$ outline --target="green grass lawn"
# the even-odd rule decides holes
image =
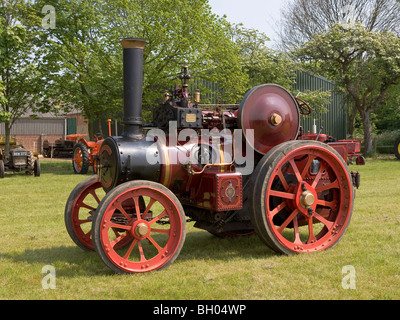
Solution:
[[[70,161],[42,161],[42,175],[38,177],[7,173],[5,178],[0,180],[0,299],[136,299],[140,300],[167,299],[193,299],[210,300],[233,299],[267,300],[274,299],[400,299],[400,162],[392,156],[374,160],[368,158],[366,166],[351,166],[351,170],[360,172],[362,181],[356,197],[352,221],[345,235],[336,247],[325,252],[286,257],[275,254],[255,236],[235,239],[219,239],[204,231],[193,228],[193,223],[189,223],[186,241],[179,257],[169,268],[158,272],[134,275],[117,275],[108,269],[94,252],[84,252],[74,244],[67,234],[64,224],[64,207],[69,194],[76,184],[88,176],[73,175]],[[56,289],[43,289],[42,284],[43,277],[42,268],[47,265],[54,266],[56,273]],[[354,266],[356,289],[344,289],[342,283],[347,274],[342,273],[343,266]]]

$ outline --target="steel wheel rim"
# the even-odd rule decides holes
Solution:
[[[80,172],[82,169],[83,163],[83,159],[82,152],[80,148],[77,148],[75,151],[73,160],[76,171]]]
[[[315,146],[310,151],[310,146],[306,146],[295,149],[282,158],[275,167],[267,184],[265,203],[267,224],[273,235],[283,247],[293,252],[311,252],[324,250],[335,244],[343,234],[349,222],[353,198],[352,187],[345,165],[336,155],[322,147]],[[311,174],[313,160],[318,160],[321,164],[315,175]],[[282,173],[286,168],[296,177],[294,182],[288,184],[288,173]],[[284,209],[286,212],[285,217],[277,224],[277,217]],[[319,228],[315,227],[315,221],[319,221]],[[303,200],[308,197],[309,203]],[[300,226],[301,221],[306,226]],[[331,197],[330,201],[326,200]]]
[[[116,266],[123,271],[130,273],[138,273],[147,272],[159,269],[169,261],[174,255],[180,244],[183,233],[182,221],[179,213],[179,209],[171,198],[162,191],[152,187],[145,186],[131,188],[117,196],[107,207],[100,223],[100,240],[101,246],[108,259]],[[121,204],[128,200],[133,200],[135,208],[135,213],[130,214],[123,209]],[[128,220],[124,224],[113,222],[112,219],[116,212],[123,215]],[[147,199],[145,210],[140,209],[138,200],[140,196]],[[152,209],[157,205],[161,207],[161,213],[153,217]],[[169,223],[169,227],[159,227],[157,223],[162,220],[166,219]],[[111,229],[125,231],[111,237],[114,232],[110,232]],[[125,241],[124,249],[121,250],[118,245],[121,241]],[[162,241],[156,236],[161,235]],[[140,211],[140,215],[135,214]]]
[[[95,213],[97,207],[95,207],[86,203],[85,200],[87,201],[88,197],[92,197],[98,205],[100,203],[100,199],[95,190],[102,189],[100,182],[95,181],[82,190],[75,200],[72,209],[71,219],[72,223],[72,227],[75,234],[78,238],[81,243],[89,249],[95,251],[94,246],[92,242],[92,233],[91,228],[93,217]],[[88,217],[83,219],[79,216],[83,213],[79,211],[83,208],[88,209]],[[86,228],[83,228],[86,224],[90,224],[86,233],[84,230]]]

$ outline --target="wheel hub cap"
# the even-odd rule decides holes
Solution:
[[[311,208],[315,201],[315,198],[313,194],[309,191],[306,191],[302,193],[300,199],[301,205],[305,208]]]
[[[135,228],[135,233],[138,237],[142,237],[146,236],[149,230],[149,228],[147,224],[143,223],[139,223]]]

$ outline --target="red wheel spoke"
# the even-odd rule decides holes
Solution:
[[[135,210],[137,218],[138,219],[140,219],[141,215],[140,207],[139,202],[139,198],[138,196],[134,196],[133,198],[135,206]]]
[[[307,175],[308,170],[310,167],[313,161],[316,157],[310,156],[309,155],[306,165],[305,165],[301,174],[302,177],[305,177],[306,173]]]
[[[159,252],[161,252],[162,249],[154,239],[149,235],[147,238],[154,246],[158,251]]]
[[[136,239],[134,239],[128,249],[123,258],[127,260],[128,260],[131,253],[136,244],[137,242],[138,244],[138,240]]]
[[[152,228],[151,231],[153,232],[167,234],[169,235],[170,231],[170,229],[156,229]]]
[[[321,163],[320,169],[315,178],[312,184],[312,188],[314,188],[315,189],[317,185],[321,178],[322,174],[325,169],[325,166]]]
[[[313,228],[313,218],[311,217],[309,217],[308,224],[309,237],[308,238],[307,243],[312,243],[312,242],[316,241],[316,239],[314,235]]]
[[[117,236],[117,238],[113,241],[111,242],[111,246],[113,247],[121,241],[125,239],[128,235],[128,233],[126,232],[121,235],[120,235],[115,232],[115,233]]]
[[[78,220],[77,224],[80,225],[87,223],[92,223],[92,221],[88,219],[83,219],[85,220]]]
[[[168,215],[165,209],[162,214],[159,215],[153,219],[149,222],[150,225],[158,221],[164,217]]]
[[[90,210],[95,210],[97,209],[93,207],[88,205],[83,202],[82,201],[80,206],[86,208]]]
[[[329,221],[324,218],[317,213],[315,211],[314,216],[314,217],[325,225],[328,229],[329,231],[331,228],[334,224],[334,222]]]
[[[142,217],[140,218],[145,219],[151,208],[156,201],[155,199],[151,198],[151,199],[143,214],[142,213]]]
[[[132,220],[131,218],[124,209],[121,204],[118,203],[116,207],[117,207],[117,208],[124,216],[128,221],[129,224]]]
[[[289,224],[297,215],[299,213],[298,209],[295,209],[292,213],[285,221],[280,227],[278,230],[279,233],[282,233],[283,231]]]
[[[140,260],[141,262],[146,261],[146,259],[144,255],[143,248],[140,240],[138,241],[138,245],[140,256]]]
[[[100,201],[100,200],[97,195],[95,191],[96,190],[91,190],[90,193],[99,205]]]
[[[300,238],[300,235],[298,227],[298,220],[297,216],[293,219],[294,233],[295,238],[294,243],[297,244],[302,244],[302,242]]]
[[[334,180],[336,181],[332,183],[315,189],[317,193],[332,189],[336,189],[340,188],[339,182],[338,180]]]
[[[286,191],[290,188],[289,187],[285,178],[281,170],[281,168],[279,168],[278,171],[278,177],[279,177],[281,181],[285,191]]]
[[[131,226],[127,225],[123,225],[109,222],[107,226],[109,227],[107,228],[113,228],[127,230],[127,231],[131,230]]]
[[[295,163],[294,159],[290,159],[289,162],[291,165],[298,181],[300,184],[303,180],[302,176],[296,164]]]
[[[272,190],[268,193],[270,193],[270,196],[274,196],[287,199],[294,200],[295,200],[296,195],[291,193],[282,192],[280,191]]]
[[[272,218],[278,213],[285,208],[287,204],[285,203],[287,202],[283,202],[276,207],[276,208],[271,211],[271,218]]]
[[[331,207],[329,208],[334,209],[336,206],[337,202],[336,200],[329,202],[330,201],[321,200],[317,200],[317,205],[325,206],[326,207]]]
[[[117,229],[113,228],[112,229],[112,230],[116,238],[122,237],[121,236],[121,235]],[[125,231],[124,235],[126,233]]]

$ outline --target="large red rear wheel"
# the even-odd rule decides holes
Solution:
[[[94,246],[104,263],[114,271],[118,273],[140,273],[163,269],[168,266],[177,258],[184,243],[186,228],[186,223],[184,211],[179,201],[171,191],[160,184],[148,181],[130,181],[118,186],[110,191],[101,202],[96,213],[96,217],[92,227]],[[129,202],[133,203],[133,210],[128,210],[123,207]],[[145,204],[144,208],[140,208],[139,200],[140,196],[144,200]],[[117,245],[122,241],[126,241],[126,245],[122,248]],[[119,218],[115,218],[116,214]]]
[[[256,232],[263,241],[276,252],[286,254],[320,251],[331,247],[338,243],[350,222],[354,197],[351,175],[341,156],[332,148],[323,143],[311,141],[297,141],[285,143],[271,150],[260,162],[254,173],[249,192],[250,204],[250,216]]]

